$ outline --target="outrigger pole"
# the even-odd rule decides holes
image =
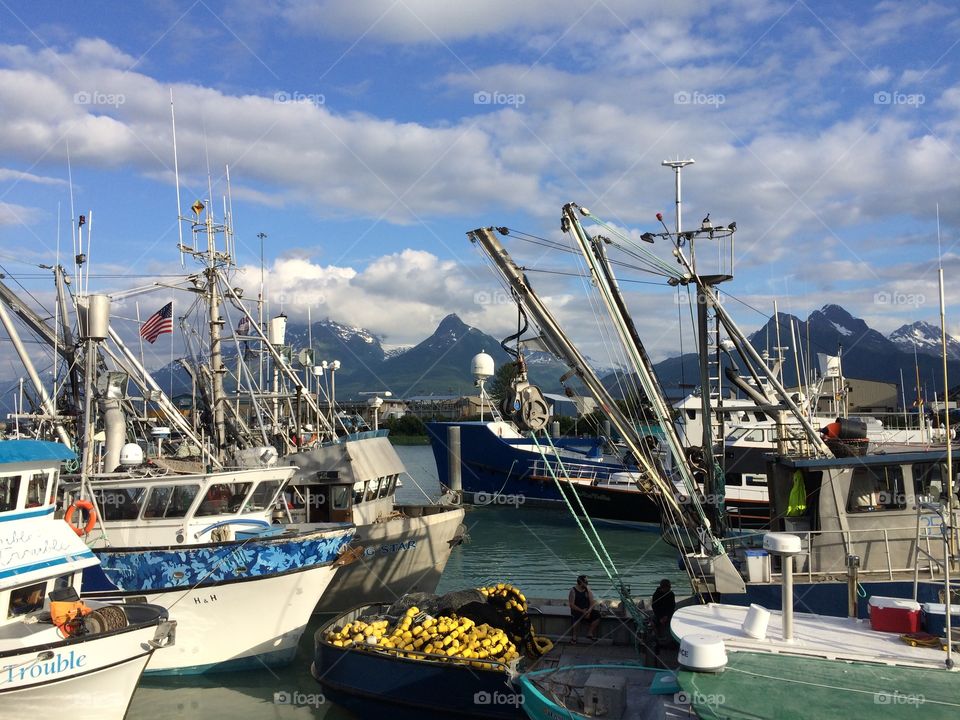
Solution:
[[[699,530],[700,539],[714,555],[714,582],[717,593],[745,593],[744,581],[724,551],[721,543],[713,534],[706,518],[693,514],[678,502],[672,485],[662,477],[647,458],[631,422],[624,415],[577,348],[568,340],[551,313],[536,294],[525,275],[495,236],[492,228],[481,228],[467,233],[470,240],[477,243],[491,259],[502,276],[516,293],[517,297],[540,329],[551,348],[560,355],[594,396],[613,425],[622,436],[627,447],[645,472],[646,482],[640,485],[646,491],[658,495],[674,516],[686,519],[691,526]]]

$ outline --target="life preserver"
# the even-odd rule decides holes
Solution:
[[[78,499],[71,504],[65,512],[64,519],[70,526],[78,536],[83,537],[92,531],[96,525],[97,517],[92,501],[83,499]],[[88,511],[88,520],[85,526],[81,528],[74,526],[71,521],[74,513],[78,508]]]

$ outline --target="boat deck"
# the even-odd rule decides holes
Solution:
[[[671,631],[677,639],[696,634],[722,637],[728,650],[733,650],[815,657],[827,659],[929,668],[943,668],[947,655],[939,648],[912,647],[901,640],[898,634],[873,631],[868,620],[857,620],[800,613],[794,613],[793,641],[783,641],[781,611],[771,611],[765,639],[758,640],[747,635],[741,628],[749,608],[737,606],[710,604],[677,609],[671,624]]]
[[[530,680],[544,697],[577,713],[592,716],[607,712],[602,705],[598,708],[594,707],[587,689],[591,683],[616,678],[625,685],[625,705],[623,714],[610,714],[621,720],[671,720],[690,717],[690,707],[682,695],[674,671],[667,668],[676,666],[676,649],[672,648],[661,654],[662,670],[640,667],[636,650],[630,646],[615,644],[603,639],[591,644],[582,639],[577,644],[561,641],[529,670],[535,675]],[[659,693],[651,692],[652,686],[659,686]]]

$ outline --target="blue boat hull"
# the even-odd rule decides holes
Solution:
[[[458,663],[415,660],[378,653],[336,647],[322,640],[329,628],[337,624],[336,620],[317,631],[312,674],[322,687],[324,696],[343,706],[361,718],[421,719],[488,718],[518,719],[524,717],[521,692],[509,683],[505,672],[478,669]]]
[[[461,457],[461,483],[465,493],[491,496],[502,495],[523,495],[526,504],[561,504],[562,499],[552,477],[535,467],[541,460],[540,454],[519,448],[493,434],[487,423],[466,422],[462,423],[428,423],[427,427],[441,484],[449,488],[447,433],[449,426],[460,427]],[[624,471],[624,466],[601,461],[584,455],[575,462],[579,465],[591,468],[596,478],[604,478],[615,472]]]

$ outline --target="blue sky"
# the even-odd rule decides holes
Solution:
[[[606,0],[450,2],[423,0],[106,3],[0,2],[0,263],[42,298],[48,287],[36,265],[54,261],[59,217],[63,256],[71,255],[67,146],[70,150],[75,215],[93,210],[93,287],[107,290],[133,286],[178,270],[169,95],[175,93],[183,207],[204,196],[209,162],[217,208],[225,189],[223,167],[230,164],[239,266],[237,285],[256,286],[260,231],[267,234],[268,295],[274,308],[368,327],[394,346],[419,341],[450,311],[496,335],[515,323],[508,304],[487,301],[497,284],[463,234],[478,225],[505,225],[559,240],[559,207],[571,199],[633,233],[656,229],[655,212],[663,211],[672,227],[672,176],[659,162],[677,156],[697,159],[684,177],[686,219],[737,220],[737,276],[728,291],[769,315],[775,298],[782,309],[802,316],[827,302],[837,302],[885,333],[916,319],[936,320],[936,206],[939,202],[947,283],[956,275],[960,140],[960,9],[951,3],[735,1],[731,2]],[[679,348],[676,306],[670,289],[636,285],[629,297],[656,359]],[[564,276],[532,277],[573,332],[588,336],[597,323],[596,312]],[[570,259],[545,255],[542,247],[508,243],[523,263],[561,269]],[[955,328],[958,293],[948,285],[948,319]],[[763,318],[737,305],[737,316],[751,329]],[[162,293],[140,300],[147,313],[168,300]]]

